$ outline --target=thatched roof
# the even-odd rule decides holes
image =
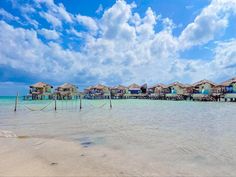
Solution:
[[[126,90],[128,88],[122,85],[118,85],[118,86],[113,87],[110,89],[117,90]]]
[[[199,81],[191,85],[195,87],[203,84],[207,83],[213,86],[217,86],[217,84],[211,81],[205,79],[200,81]]]
[[[190,86],[190,85],[179,83],[181,82],[175,82],[170,84],[169,83],[168,87],[177,86],[182,87],[180,88],[185,88]]]
[[[95,89],[99,90],[108,89],[108,87],[104,85],[100,84],[97,85],[93,86],[92,85],[91,89]]]
[[[64,89],[73,88],[78,88],[74,85],[69,83],[64,83],[64,84],[58,87],[58,90],[60,88]]]
[[[148,88],[152,89],[155,89],[156,87],[167,88],[167,86],[161,83],[159,83],[150,87]]]
[[[127,87],[130,89],[140,89],[142,87],[137,84],[134,83],[129,86]]]
[[[228,80],[220,84],[220,85],[227,86],[231,85],[232,83],[236,83],[236,77],[233,78]]]
[[[30,88],[40,88],[49,87],[53,88],[54,87],[46,83],[42,82],[37,82],[39,83],[36,83],[30,86]]]

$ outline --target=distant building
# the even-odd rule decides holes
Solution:
[[[224,97],[226,101],[228,100],[232,101],[236,101],[236,77],[233,78],[222,83],[220,84],[223,86],[225,95],[224,96]]]
[[[64,84],[58,87],[57,88],[55,91],[55,92],[57,99],[62,99],[60,100],[68,99],[66,100],[73,99],[77,99],[78,97],[78,87],[72,84],[68,83],[64,83]]]
[[[85,97],[88,98],[94,98],[92,99],[98,98],[100,99],[105,98],[109,98],[110,96],[110,88],[104,85],[100,84],[97,84],[99,85],[91,86],[89,87],[84,90],[85,93]]]
[[[166,98],[169,99],[179,100],[186,99],[191,92],[191,88],[193,88],[189,85],[180,83],[181,82],[175,82],[167,86],[168,90],[169,93],[166,93]]]
[[[29,94],[28,94],[26,98],[28,99],[32,98],[30,99],[34,100],[51,99],[53,98],[52,90],[53,88],[54,87],[46,83],[42,82],[37,82],[39,83],[36,83],[30,86]]]

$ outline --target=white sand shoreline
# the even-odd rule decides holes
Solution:
[[[110,176],[131,176],[142,175],[143,165],[141,162],[130,159],[125,160],[125,156],[123,156],[121,152],[117,151],[117,154],[113,152],[95,147],[84,148],[78,143],[60,140],[44,138],[29,138],[26,136],[20,136],[20,138],[15,137],[7,138],[0,138],[0,176]],[[160,173],[155,173],[155,176],[159,176]],[[133,168],[136,164],[138,168]],[[123,162],[127,161],[127,165]]]

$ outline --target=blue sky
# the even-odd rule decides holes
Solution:
[[[197,0],[193,1],[185,0],[138,0],[134,1],[128,0],[95,0],[22,0],[18,1],[12,0],[1,0],[0,5],[0,95],[14,95],[17,90],[23,94],[27,93],[27,86],[38,81],[44,81],[56,86],[66,82],[71,82],[82,88],[99,83],[110,85],[122,84],[127,85],[134,82],[139,84],[146,83],[150,85],[158,83],[169,83],[177,80],[184,83],[192,83],[202,79],[209,79],[219,83],[236,75],[236,0]]]

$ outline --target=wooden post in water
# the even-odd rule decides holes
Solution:
[[[56,95],[54,98],[54,103],[55,107],[54,108],[56,112],[57,109],[57,104],[56,99],[57,101]]]
[[[80,111],[82,108],[82,94],[80,94]]]
[[[16,112],[18,103],[18,99],[19,93],[17,92],[15,100],[15,105],[14,112]]]
[[[112,94],[111,93],[111,89],[110,92],[110,97],[109,95],[110,103],[110,109],[112,109],[112,105],[111,98]]]

